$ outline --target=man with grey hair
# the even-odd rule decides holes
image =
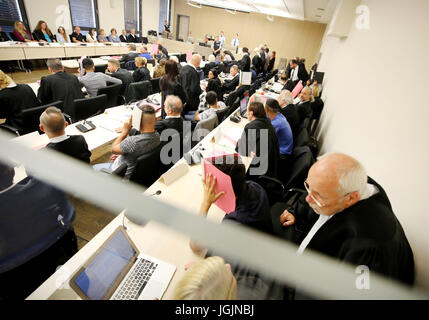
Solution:
[[[288,90],[283,90],[279,95],[277,100],[281,109],[280,110],[280,111],[286,118],[291,127],[294,138],[295,137],[297,136],[299,128],[300,128],[300,117],[298,113],[294,104],[294,101],[292,93]]]
[[[200,101],[199,97],[201,96],[202,90],[200,84],[200,77],[197,70],[200,66],[201,62],[201,56],[198,54],[194,54],[191,59],[189,63],[185,66],[181,68],[180,72],[180,76],[181,84],[186,94],[187,99],[187,103],[184,111],[182,112],[186,115],[188,113],[197,111]]]
[[[306,118],[311,116],[312,114],[312,109],[311,104],[314,100],[312,92],[312,89],[309,87],[304,87],[304,88],[301,92],[299,98],[300,98],[300,102],[296,104],[296,108],[298,113],[300,117],[300,122],[302,123],[305,119]]]
[[[164,108],[166,115],[165,119],[160,120],[156,123],[155,128],[156,131],[161,134],[165,129],[172,129],[176,130],[179,134],[183,135],[183,120],[181,115],[183,108],[182,102],[180,98],[176,96],[168,95],[164,103]]]
[[[91,152],[89,150],[85,138],[81,135],[74,135],[70,136],[66,135],[65,129],[68,125],[61,111],[55,107],[48,107],[42,114],[40,118],[40,124],[39,126],[41,131],[46,133],[50,141],[47,147],[87,163],[90,163]]]
[[[228,80],[230,79],[224,80],[224,81],[221,88],[223,94],[227,94],[233,91],[238,87],[240,79],[240,73],[239,69],[237,65],[232,65],[230,68],[230,74],[232,78],[232,79]]]
[[[276,204],[271,211],[276,234],[293,241],[299,245],[298,254],[302,254],[311,249],[348,263],[369,268],[369,270],[403,282],[412,285],[414,280],[414,261],[412,251],[401,225],[395,216],[388,198],[383,188],[368,176],[363,166],[355,159],[345,154],[333,153],[320,158],[309,171],[307,179],[304,184],[306,191],[292,206],[281,203]]]
[[[48,59],[46,64],[51,75],[41,78],[40,87],[38,91],[38,97],[42,104],[48,104],[59,101],[63,101],[63,108],[66,113],[70,115],[72,114],[73,100],[78,99],[85,98],[81,90],[82,86],[76,76],[64,72],[64,68],[60,59]]]

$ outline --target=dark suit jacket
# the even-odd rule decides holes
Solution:
[[[311,102],[309,101],[306,102],[301,104],[294,105],[298,113],[300,118],[300,119],[301,124],[305,119],[306,118],[311,116],[312,112]]]
[[[1,31],[0,34],[0,42],[2,42],[11,41],[11,40],[7,35],[5,32]]]
[[[169,118],[167,119],[163,119],[158,121],[155,125],[155,130],[160,134],[166,129],[172,129],[176,130],[179,134],[183,134],[183,119],[181,118]]]
[[[414,260],[411,248],[401,225],[394,214],[389,200],[383,188],[370,178],[368,178],[368,183],[375,185],[380,192],[365,200],[360,201],[351,207],[335,215],[321,227],[308,244],[307,248],[327,255],[341,261],[348,262],[356,266],[363,265],[368,267],[371,272],[376,272],[411,285],[414,281]],[[273,217],[279,217],[286,208],[296,217],[295,227],[281,227],[280,222],[274,226],[275,233],[299,244],[301,243],[319,217],[308,205],[305,200],[307,194],[303,194],[292,207],[285,204],[277,205],[273,208]]]
[[[200,77],[197,71],[191,65],[187,65],[182,68],[180,72],[181,84],[186,94],[187,99],[187,104],[185,108],[184,113],[191,111],[197,111],[200,101],[199,97],[202,92],[200,85]]]
[[[128,41],[128,37],[123,35],[119,35],[121,36],[119,38],[121,42],[127,43]]]
[[[72,38],[76,38],[77,41],[83,42],[87,42],[86,39],[86,37],[82,35],[82,34],[81,32],[78,36],[74,31],[71,35],[70,40],[71,41],[73,42]]]
[[[303,85],[305,86],[307,81],[309,78],[309,76],[304,64],[300,63],[299,62],[298,79],[302,81]],[[292,68],[289,75],[289,78],[292,71]]]
[[[89,164],[90,162],[91,153],[88,148],[87,144],[84,137],[80,135],[69,136],[69,139],[68,139],[59,143],[51,143],[46,146],[50,148],[79,160],[83,161]]]
[[[139,42],[139,37],[136,35],[134,36],[130,34],[127,37],[127,42],[132,43],[139,43],[140,41]]]
[[[133,76],[134,82],[147,81],[151,80],[150,72],[149,71],[145,66],[134,71]]]
[[[250,156],[253,151],[257,156],[252,160],[251,167],[256,168],[267,168],[266,172],[260,174],[276,178],[278,175],[278,163],[280,156],[280,151],[278,139],[274,128],[268,118],[257,118],[246,125],[242,136],[237,145],[237,151],[244,156]],[[266,143],[266,141],[261,139],[261,129],[268,130],[268,150],[265,149],[264,145],[261,146],[261,143]],[[253,129],[256,134],[250,134]],[[255,178],[255,176],[249,176],[249,178]],[[251,175],[250,169],[248,174]]]
[[[123,56],[122,57],[120,61],[121,63],[125,63],[129,61],[134,61],[137,56],[138,58],[139,54],[140,53],[134,52],[130,52],[128,53]]]
[[[42,31],[40,30],[36,30],[35,32],[34,30],[35,40],[39,41],[42,40],[46,41],[46,39]],[[52,36],[48,35],[52,42],[55,40],[53,36],[52,34]]]
[[[74,114],[72,109],[74,100],[84,98],[84,96],[81,90],[82,86],[76,76],[63,72],[59,72],[57,73],[46,77],[42,77],[38,93],[38,97],[42,104],[48,104],[59,100],[63,101],[63,108],[66,113],[70,115]]]
[[[238,73],[233,79],[229,80],[225,80],[223,84],[222,85],[222,91],[223,93],[227,93],[231,92],[235,90],[239,84],[240,79],[240,75]]]
[[[111,76],[116,78],[122,80],[122,88],[120,92],[120,95],[124,95],[130,84],[134,82],[134,79],[132,75],[129,71],[119,68],[116,72],[111,74]]]
[[[249,55],[247,54],[242,57],[242,58],[238,63],[238,65],[241,71],[246,72],[250,72],[251,60]]]
[[[161,104],[162,108],[162,118],[165,118],[166,114],[165,115],[164,104],[165,100],[167,96],[172,95],[176,96],[180,98],[183,106],[187,103],[187,97],[185,92],[179,80],[176,82],[171,82],[167,84],[167,89],[163,90],[164,86],[163,84],[165,80],[165,77],[164,77],[160,79],[160,87],[162,95],[162,100]]]
[[[280,110],[281,113],[285,116],[287,120],[290,125],[293,135],[294,139],[296,137],[299,132],[298,131],[300,127],[300,117],[296,109],[296,105],[291,104]]]
[[[20,84],[15,87],[11,88],[7,88],[0,90],[0,118],[6,118],[6,124],[10,125],[19,130],[25,129],[23,126],[23,120],[21,116],[21,112],[25,109],[40,106],[40,103],[33,91],[28,85]]]

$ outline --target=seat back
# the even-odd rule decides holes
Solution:
[[[152,86],[150,81],[140,81],[142,82],[138,82],[132,83],[130,84],[126,93],[126,97],[125,98],[127,103],[132,100],[136,100],[139,101],[145,99],[151,94],[152,90]]]
[[[147,62],[147,64],[152,64],[154,68],[156,65],[156,60],[154,59],[148,59]]]
[[[198,142],[200,141],[210,132],[219,124],[217,114],[213,114],[213,115],[206,119],[198,122],[194,130],[193,135],[193,142]]]
[[[227,109],[229,108],[225,108],[217,111],[216,112],[218,119],[219,124],[223,122],[225,118],[225,117],[229,110]]]
[[[308,144],[310,139],[308,131],[306,127],[303,127],[298,134],[294,144],[295,148],[305,146]]]
[[[107,95],[103,94],[98,96],[90,98],[76,99],[73,104],[72,111],[73,114],[71,115],[74,122],[80,121],[104,112],[106,108],[107,102],[108,100]]]
[[[303,147],[299,147],[294,149],[292,156],[293,158],[289,176],[285,181],[285,190],[288,190],[292,188],[302,188],[303,184],[307,177],[309,169],[310,169],[314,162],[313,156],[311,150],[307,145]]]
[[[58,101],[53,103],[52,103],[42,106],[35,107],[23,110],[21,113],[22,123],[22,128],[24,128],[25,129],[19,131],[20,135],[26,134],[29,133],[36,131],[40,131],[39,129],[40,117],[45,110],[49,107],[56,107],[62,110],[62,106],[63,102],[62,101]]]
[[[152,151],[139,157],[137,160],[135,168],[131,176],[130,177],[130,181],[134,182],[141,185],[145,187],[151,186],[154,182],[158,180],[159,176],[161,163],[160,158],[160,153],[163,145],[162,142],[159,146]]]
[[[161,91],[160,88],[160,79],[162,78],[155,78],[150,80],[152,88],[152,92],[150,93],[154,94],[159,93]]]
[[[118,99],[122,86],[122,84],[114,84],[98,89],[97,95],[103,95],[103,94],[107,96],[107,99],[106,108],[109,108],[114,107],[118,105]]]

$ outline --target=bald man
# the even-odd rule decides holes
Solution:
[[[115,170],[124,164],[126,164],[127,168],[125,178],[129,179],[131,176],[136,166],[138,158],[143,155],[152,151],[160,145],[160,135],[155,131],[156,115],[154,108],[152,106],[148,105],[143,102],[138,107],[142,110],[142,115],[140,125],[140,134],[131,136],[129,134],[132,128],[132,117],[125,124],[118,138],[113,142],[111,150],[113,155],[111,159],[112,163],[95,165],[94,169],[99,171],[105,169],[114,171]]]
[[[49,138],[50,142],[47,147],[55,150],[87,163],[90,163],[91,152],[89,150],[84,137],[80,135],[75,135],[69,136],[65,134],[65,129],[68,125],[60,109],[53,107],[49,107],[43,113],[40,118],[40,123],[39,127],[41,131],[45,132]]]
[[[368,177],[364,167],[356,160],[348,155],[335,153],[326,155],[313,165],[309,171],[305,186],[307,193],[300,197],[292,207],[281,203],[276,204],[272,210],[272,215],[275,233],[299,244],[298,254],[304,254],[309,250],[314,250],[355,266],[363,266],[368,267],[370,272],[375,272],[411,285],[414,281],[414,261],[412,251],[401,225],[395,216],[388,198],[383,188],[372,179]]]
[[[191,112],[195,113],[197,111],[200,101],[199,97],[203,93],[200,84],[200,77],[196,69],[200,67],[201,60],[201,56],[195,53],[187,65],[181,68],[180,72],[181,84],[186,94],[187,99],[187,103],[182,114],[185,115]]]

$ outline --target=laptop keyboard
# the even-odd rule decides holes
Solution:
[[[144,259],[140,259],[131,273],[126,280],[112,298],[112,300],[137,300],[140,295],[158,266],[158,264],[152,262]]]

